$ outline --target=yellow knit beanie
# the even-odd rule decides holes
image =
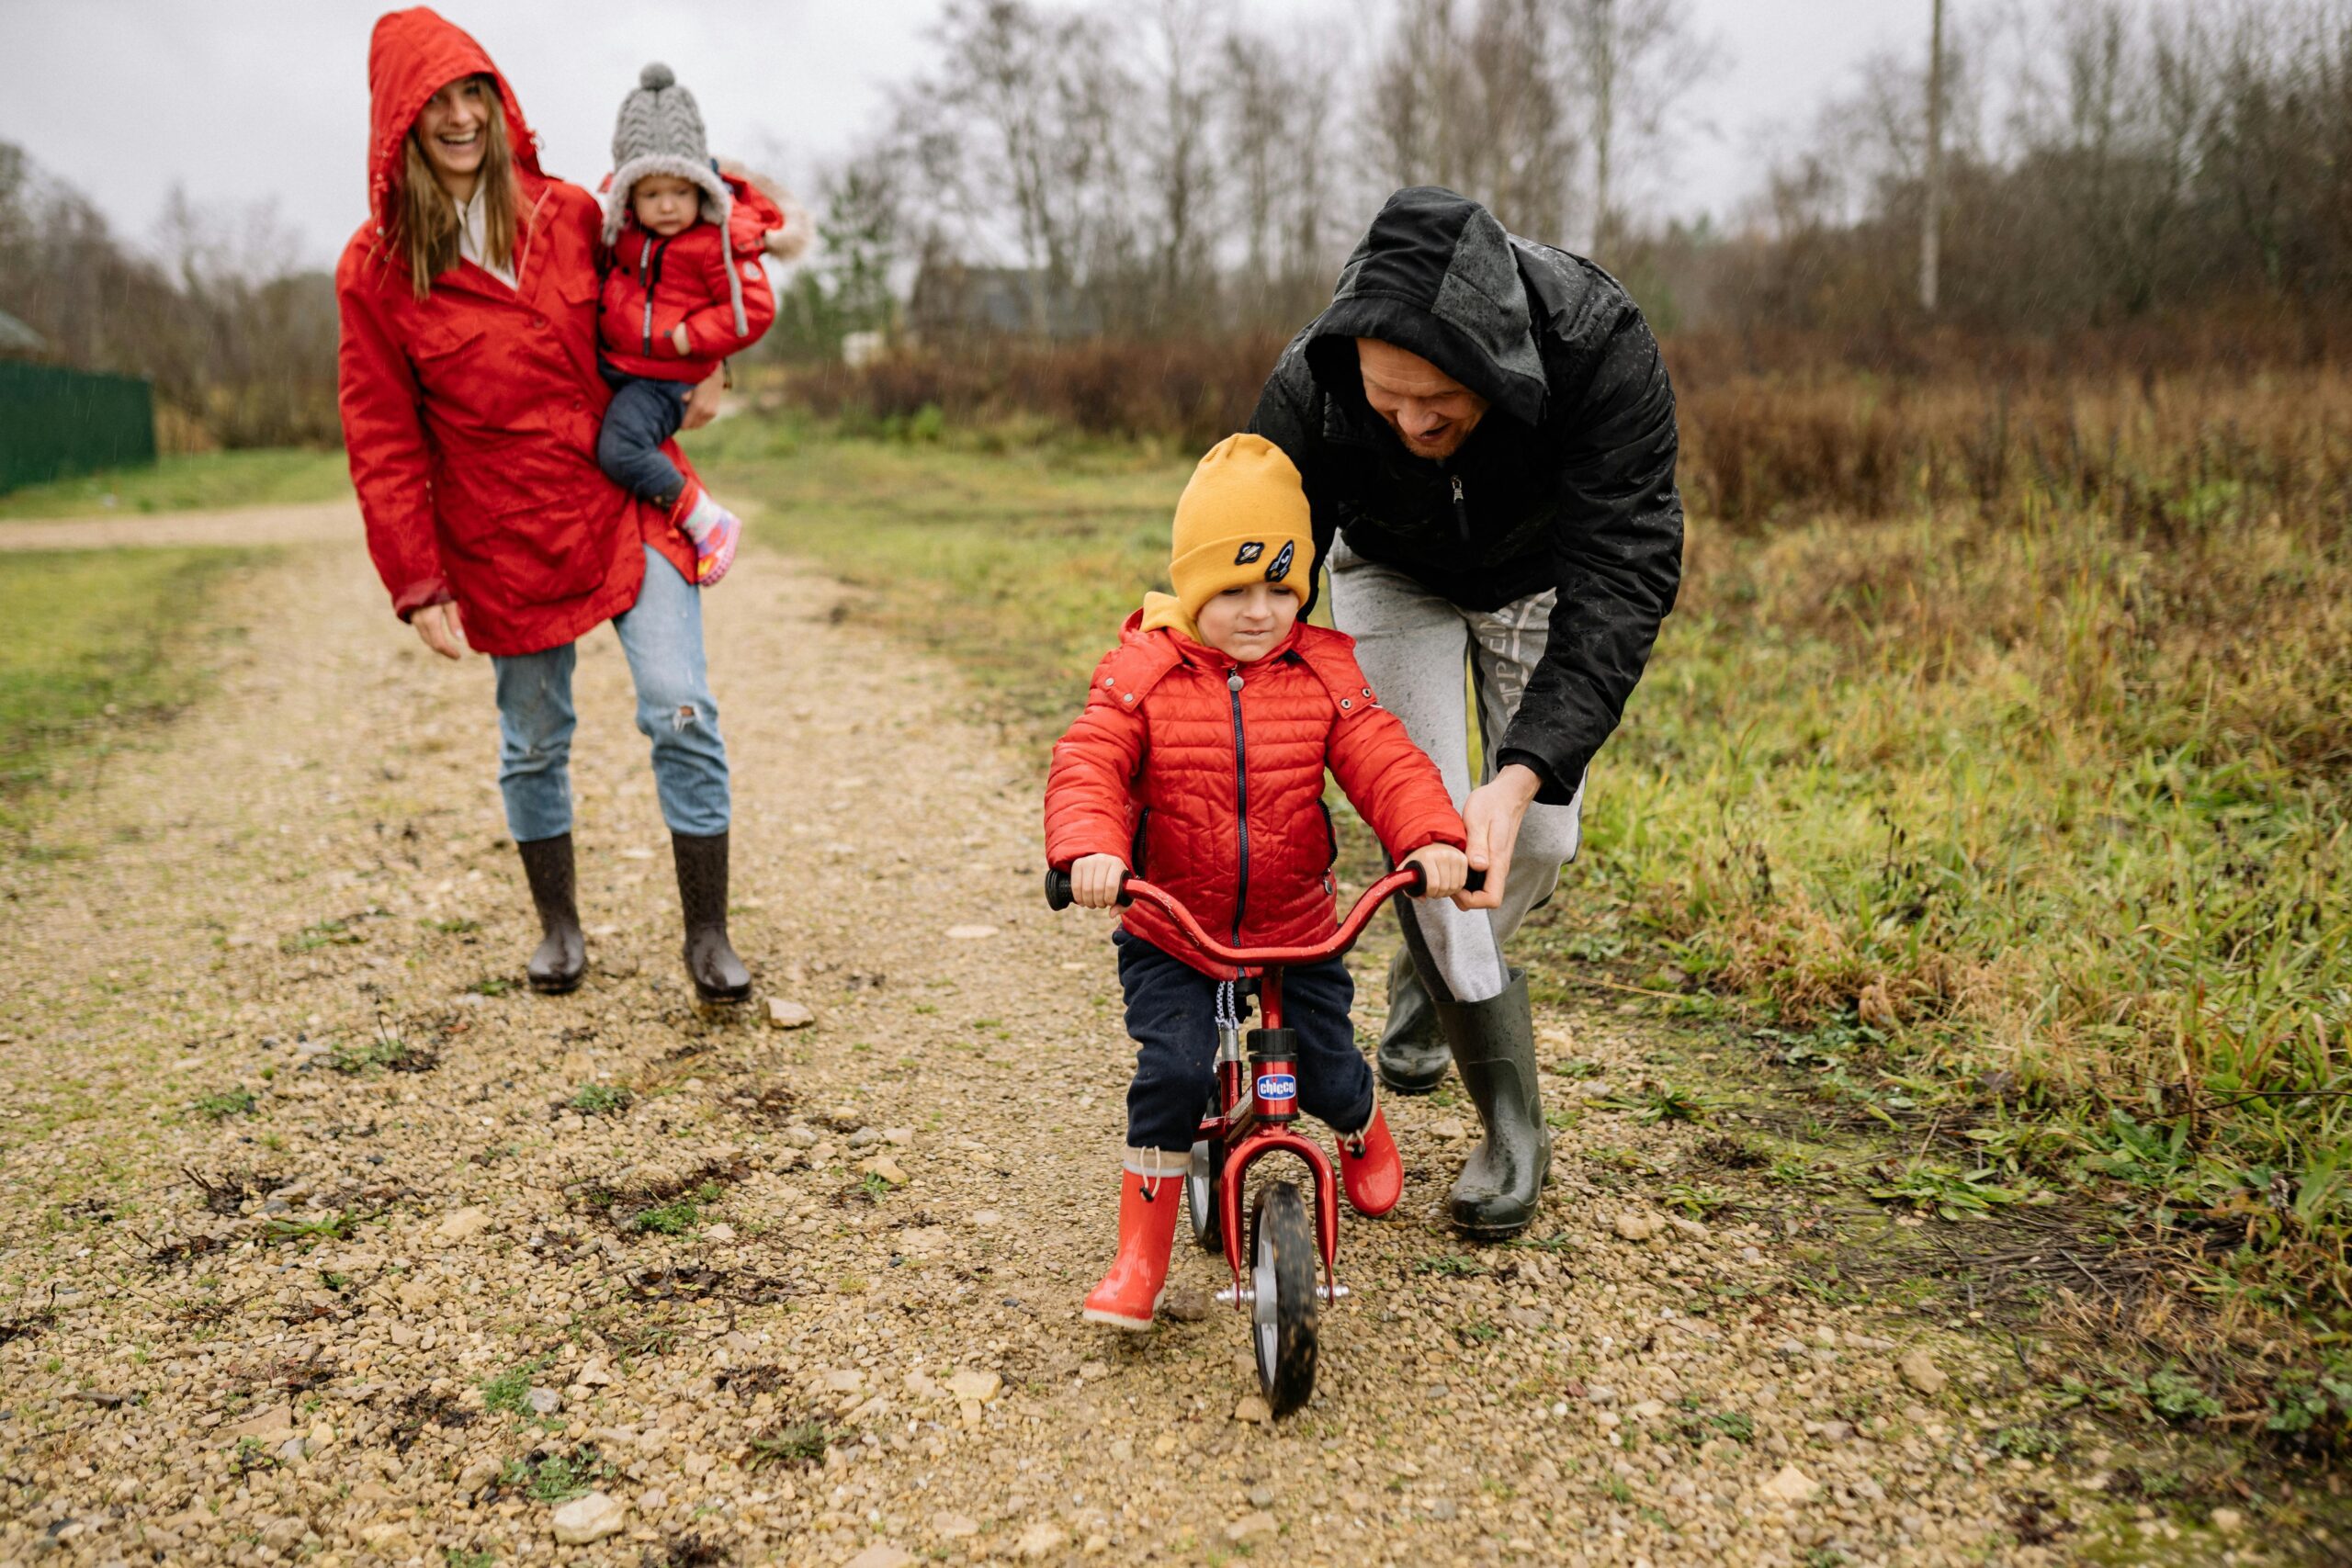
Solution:
[[[1203,457],[1177,504],[1172,531],[1170,581],[1186,620],[1194,620],[1207,601],[1227,590],[1261,581],[1289,590],[1304,603],[1308,594],[1316,558],[1309,508],[1298,470],[1280,447],[1254,434],[1233,434],[1218,444]]]

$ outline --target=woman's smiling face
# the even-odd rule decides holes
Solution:
[[[487,150],[489,117],[501,111],[494,92],[477,77],[468,77],[444,85],[425,105],[417,118],[415,134],[429,164],[452,198],[461,202],[469,199]]]

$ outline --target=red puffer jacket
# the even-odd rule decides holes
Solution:
[[[414,299],[406,263],[382,237],[398,200],[402,141],[425,102],[447,82],[496,68],[474,39],[428,9],[419,7],[382,17],[371,39],[370,215],[340,258],[335,282],[341,321],[339,401],[347,456],[373,560],[400,615],[455,599],[471,647],[492,655],[520,655],[568,643],[636,604],[650,543],[693,581],[693,549],[661,508],[640,502],[600,472],[594,454],[610,391],[596,369],[598,206],[587,191],[541,174],[532,136],[509,86],[498,78],[521,198],[513,288],[468,262],[435,278],[426,300]]]
[[[1326,940],[1336,928],[1332,829],[1321,799],[1326,766],[1396,858],[1435,842],[1462,847],[1464,830],[1435,766],[1408,738],[1401,722],[1378,705],[1344,634],[1303,623],[1272,653],[1247,667],[1172,630],[1139,631],[1140,611],[1096,671],[1084,711],[1055,748],[1045,798],[1047,863],[1059,869],[1088,854],[1109,853],[1178,897],[1210,934],[1238,946],[1303,945]],[[1231,972],[1199,955],[1158,909],[1137,903],[1125,914],[1125,929],[1204,972],[1224,977]]]
[[[718,361],[749,347],[767,331],[776,313],[772,288],[760,260],[768,232],[784,227],[785,214],[767,197],[738,175],[723,175],[732,198],[726,231],[707,219],[667,239],[650,234],[630,219],[616,241],[612,266],[602,288],[599,333],[606,361],[627,376],[699,382]],[[737,333],[728,270],[732,267],[739,280],[747,331]],[[676,350],[671,333],[683,322],[690,346],[683,356]]]

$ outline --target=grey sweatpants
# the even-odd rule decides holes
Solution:
[[[1493,777],[1496,750],[1545,648],[1555,593],[1547,591],[1489,612],[1464,609],[1424,587],[1406,573],[1357,557],[1342,539],[1335,541],[1329,559],[1333,623],[1356,641],[1360,662],[1382,705],[1397,716],[1415,742],[1436,762],[1458,809],[1474,785]],[[1398,903],[1405,919],[1415,919],[1447,987],[1457,1000],[1475,1003],[1500,994],[1509,983],[1503,947],[1528,912],[1554,891],[1561,866],[1578,851],[1583,780],[1566,806],[1532,806],[1523,819],[1499,908],[1465,913],[1448,902]],[[1483,755],[1474,781],[1469,758],[1469,696],[1475,687]]]

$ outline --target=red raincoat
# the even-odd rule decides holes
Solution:
[[[1327,940],[1336,928],[1332,829],[1321,799],[1326,766],[1396,858],[1436,842],[1462,848],[1465,832],[1436,768],[1396,716],[1378,705],[1345,635],[1302,622],[1275,651],[1246,666],[1171,629],[1141,630],[1139,611],[1095,672],[1085,709],[1054,750],[1045,799],[1047,863],[1059,869],[1090,853],[1110,853],[1181,899],[1210,935],[1239,946],[1304,945]],[[1125,913],[1125,928],[1203,972],[1223,977],[1231,972],[1203,957],[1155,906],[1138,902]]]
[[[594,452],[610,391],[596,370],[599,207],[586,190],[545,175],[515,97],[480,45],[427,7],[381,17],[370,42],[369,218],[348,243],[335,272],[341,326],[339,400],[347,455],[374,563],[403,620],[424,606],[455,600],[471,647],[492,655],[519,655],[569,643],[636,603],[650,543],[693,581],[693,550],[662,508],[639,502],[600,471]],[[513,289],[469,261],[436,278],[425,302],[414,300],[405,261],[386,241],[406,136],[425,102],[447,83],[480,72],[497,78],[520,191]]]

